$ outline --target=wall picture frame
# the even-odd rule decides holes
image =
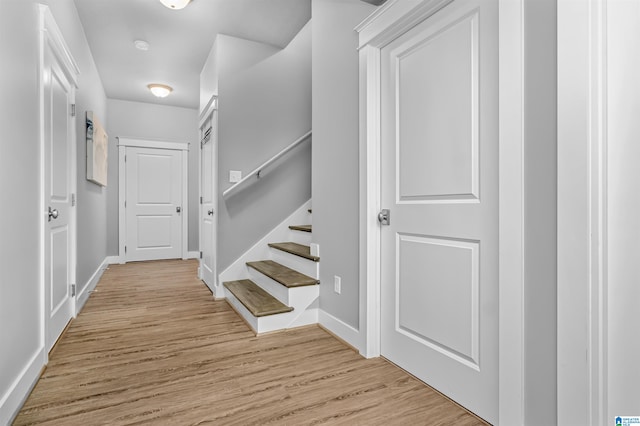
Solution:
[[[87,180],[104,187],[107,186],[108,157],[108,136],[104,128],[98,119],[92,111],[86,111],[86,131],[87,153]]]

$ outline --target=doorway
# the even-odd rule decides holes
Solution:
[[[120,255],[121,262],[182,258],[187,259],[187,229],[188,213],[187,209],[188,143],[154,141],[119,138],[119,187],[120,209],[119,215]]]
[[[43,27],[41,43],[40,69],[41,153],[43,216],[43,262],[42,266],[44,278],[44,340],[46,352],[50,351],[75,313],[76,245],[76,205],[75,200],[76,180],[75,125],[75,93],[79,71],[48,8],[41,7]]]
[[[217,279],[216,266],[216,236],[217,222],[216,215],[218,194],[217,189],[217,114],[215,99],[211,108],[207,113],[200,127],[200,195],[200,263],[199,274],[201,279],[211,290],[215,296]]]

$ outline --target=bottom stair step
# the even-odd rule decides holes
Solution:
[[[238,280],[234,281],[224,282],[224,286],[256,317],[259,317],[294,311],[292,307],[288,307],[250,280]]]

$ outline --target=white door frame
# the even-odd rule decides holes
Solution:
[[[213,261],[214,274],[212,286],[216,289],[218,294],[224,294],[224,288],[220,288],[219,284],[217,264],[217,257],[218,197],[218,150],[217,127],[218,125],[217,120],[212,123],[213,128],[211,137],[214,144],[213,149],[214,161],[212,164],[213,169],[212,176],[213,180],[212,187],[212,195],[214,215],[212,243],[215,248],[215,255]],[[198,125],[198,129],[201,129],[207,119],[214,116],[214,112],[218,110],[218,98],[214,94],[209,100],[206,106],[200,114]],[[202,193],[202,172],[201,168],[202,162],[202,149],[198,149],[198,193],[200,197]],[[198,247],[200,252],[202,252],[202,241],[200,241],[201,231],[200,226],[202,222],[202,209],[199,201],[198,233],[199,241]],[[199,266],[198,271],[198,277],[202,280],[202,272]]]
[[[523,0],[499,0],[499,226],[499,424],[518,425],[524,423],[524,347],[523,343],[524,329],[523,313],[524,275],[523,157],[523,61]],[[380,157],[381,83],[380,76],[382,47],[454,0],[425,0],[417,1],[389,0],[355,29],[359,34],[360,74],[360,315],[360,353],[366,357],[380,356],[380,268],[382,260],[380,256],[380,229],[377,218],[380,208]]]
[[[48,211],[48,203],[45,199],[45,162],[44,155],[45,151],[44,92],[44,55],[45,43],[48,43],[71,84],[71,93],[72,101],[75,108],[75,92],[78,87],[78,78],[80,71],[48,6],[38,4],[39,10],[40,43],[39,50],[39,131],[40,179],[40,207],[42,214],[40,225],[40,277],[42,293],[41,305],[43,325],[43,332],[41,336],[41,343],[46,349],[46,341],[49,331],[49,317],[45,299],[46,291],[45,272],[46,258],[45,235],[47,231]],[[69,279],[71,285],[76,285],[77,253],[77,208],[73,202],[69,209],[70,261]],[[77,191],[77,165],[75,116],[72,116],[70,129],[71,147],[69,154],[70,178],[70,193],[73,198]],[[76,295],[72,299],[72,312],[76,313]],[[48,360],[48,355],[45,349],[45,356]]]
[[[182,211],[181,215],[182,227],[182,231],[181,252],[183,261],[188,259],[188,160],[189,142],[178,142],[140,139],[125,137],[117,137],[118,141],[119,161],[119,246],[118,263],[125,263],[126,223],[126,212],[125,208],[126,188],[126,175],[125,156],[127,147],[136,147],[160,149],[177,150],[182,152]]]
[[[607,6],[608,0],[583,2],[558,0],[558,301],[558,424],[578,423],[588,425],[608,424],[614,419],[607,417],[607,248],[608,244],[607,221]]]

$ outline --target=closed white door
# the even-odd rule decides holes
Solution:
[[[44,135],[44,190],[45,210],[44,214],[45,226],[44,256],[45,300],[46,336],[45,340],[47,351],[51,349],[74,314],[75,302],[72,292],[74,244],[74,214],[72,205],[73,169],[72,145],[75,120],[72,116],[71,106],[74,102],[74,90],[55,54],[51,51],[51,45],[46,42],[44,50],[43,95],[44,103],[43,115]]]
[[[389,209],[389,226],[381,225],[381,349],[382,355],[488,421],[496,423],[498,410],[498,143],[497,0],[467,0],[453,2],[399,37],[382,49],[381,207]]]
[[[182,151],[177,150],[136,147],[127,147],[125,160],[126,174],[126,198],[125,202],[126,230],[125,261],[135,261],[182,258],[183,224],[182,202],[183,178]]]
[[[200,267],[201,278],[212,291],[215,284],[215,254],[216,250],[215,243],[215,209],[217,193],[215,190],[216,186],[215,180],[216,173],[214,169],[216,149],[216,140],[215,136],[216,132],[214,128],[215,121],[214,119],[216,112],[214,111],[209,119],[206,120],[201,129],[201,180],[200,233],[200,248],[201,252]]]

